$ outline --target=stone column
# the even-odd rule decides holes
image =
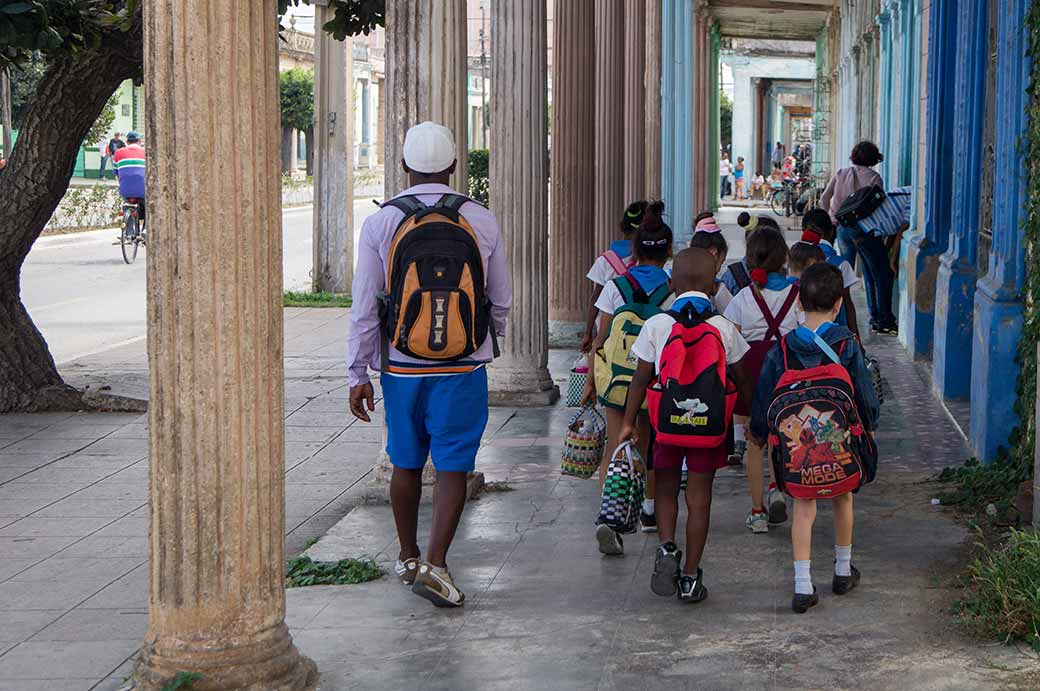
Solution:
[[[645,194],[648,199],[657,199],[661,197],[662,170],[661,131],[662,94],[661,89],[662,31],[662,0],[646,0],[645,35],[645,73],[644,77],[645,97]]]
[[[386,7],[385,152],[385,193],[388,198],[407,188],[407,178],[401,167],[403,140],[408,128],[420,122],[430,120],[449,127],[455,135],[458,163],[450,185],[463,193],[467,188],[467,25],[466,0],[387,0]]]
[[[289,173],[294,176],[299,170],[299,166],[298,162],[299,156],[299,132],[296,130],[292,130],[291,133],[290,150]]]
[[[145,16],[145,82],[147,90],[147,136],[152,154],[149,170],[149,215],[153,219],[148,262],[148,346],[151,383],[150,448],[149,625],[135,673],[137,689],[159,691],[180,672],[201,672],[198,690],[313,689],[317,675],[315,665],[295,649],[285,623],[282,254],[279,178],[280,140],[275,1],[191,0],[175,3],[149,2]],[[215,164],[217,174],[201,177],[183,175],[200,157]]]
[[[548,405],[560,396],[548,370],[548,337],[547,170],[547,25],[545,0],[513,0],[492,3],[492,111],[490,175],[490,205],[500,224],[511,271],[514,299],[506,335],[501,341],[502,356],[488,369],[492,403],[499,405]]]
[[[693,81],[693,88],[690,97],[692,101],[692,120],[691,155],[693,167],[691,182],[692,217],[706,208],[708,187],[707,172],[707,144],[708,130],[706,118],[707,114],[706,42],[705,19],[703,10],[697,6],[693,20]]]
[[[605,251],[611,241],[619,238],[619,225],[626,203],[624,196],[624,49],[624,4],[616,0],[595,0],[595,166],[596,176],[593,215],[596,252]]]
[[[646,113],[645,70],[646,58],[645,40],[646,22],[646,0],[624,0],[624,86],[623,90],[624,130],[624,188],[623,197],[625,205],[645,196],[646,160],[645,151]]]
[[[319,29],[315,38],[315,126],[312,284],[315,292],[348,293],[353,279],[354,231],[353,177],[355,164],[354,141],[355,118],[354,103],[353,53],[351,40],[339,41],[319,28],[334,17],[334,9],[326,6],[316,6],[315,25]]]
[[[591,77],[595,66],[594,31],[595,0],[555,0],[554,11],[553,43],[555,47],[553,67],[554,103],[552,112],[554,143],[551,159],[550,255],[552,259],[549,296],[549,338],[552,345],[575,346],[584,326],[591,293],[591,283],[584,277],[596,255],[593,234],[589,232],[588,221],[595,187],[594,126],[595,83]]]

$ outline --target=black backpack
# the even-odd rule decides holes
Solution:
[[[741,290],[751,284],[751,278],[743,262],[741,260],[728,265],[728,270],[733,277],[739,289]]]
[[[842,226],[853,227],[860,221],[868,217],[878,209],[886,198],[886,193],[880,185],[872,185],[860,189],[854,192],[843,202],[836,215],[837,222]]]

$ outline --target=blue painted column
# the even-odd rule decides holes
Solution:
[[[977,275],[977,258],[985,108],[988,40],[988,0],[957,0],[959,7],[955,100],[954,107],[954,156],[959,173],[955,178],[951,203],[952,218],[950,226],[949,249],[941,256],[936,283],[935,312],[935,339],[933,359],[933,383],[938,394],[949,399],[966,399],[970,397],[971,381],[965,374],[971,369],[972,358],[974,297]]]
[[[907,272],[907,294],[911,303],[906,311],[907,321],[901,326],[906,330],[905,341],[914,357],[932,357],[936,285],[939,256],[947,249],[951,217],[951,200],[954,171],[954,141],[962,136],[955,127],[954,111],[955,69],[957,58],[957,7],[959,0],[944,0],[931,2],[929,19],[928,58],[927,142],[925,154],[929,172],[928,184],[925,189],[925,226],[908,241],[907,262],[904,266]],[[916,157],[910,156],[909,161],[916,162]],[[911,170],[911,179],[916,177]]]
[[[1014,408],[1016,381],[1019,369],[1015,361],[1017,345],[1022,329],[1024,305],[1022,290],[1025,272],[1021,222],[1025,197],[1026,174],[1018,142],[1026,129],[1028,97],[1026,91],[1031,62],[1025,51],[1028,45],[1025,21],[1029,0],[999,0],[999,12],[996,95],[995,176],[993,234],[988,274],[978,282],[976,293],[971,397],[972,401],[970,436],[977,453],[986,461],[994,459],[999,446],[1006,446],[1011,431],[1018,422]]]
[[[692,149],[692,108],[693,50],[694,4],[681,0],[662,0],[662,73],[661,78],[662,100],[662,172],[661,194],[666,206],[666,217],[674,232],[676,247],[682,247],[689,243],[693,215],[690,188],[694,164],[689,153]]]
[[[676,135],[677,129],[675,106],[676,102],[676,75],[679,70],[676,53],[676,13],[677,5],[675,0],[663,0],[661,8],[662,23],[661,44],[661,181],[660,189],[662,198],[665,202],[669,221],[672,220],[674,197]]]
[[[889,154],[889,145],[891,140],[892,106],[891,94],[892,88],[892,49],[891,16],[886,5],[876,19],[879,29],[879,49],[880,53],[879,86],[879,108],[878,147],[884,153]],[[884,180],[889,180],[889,169],[891,165],[891,159],[887,158],[877,167]]]

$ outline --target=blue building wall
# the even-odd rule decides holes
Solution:
[[[693,59],[694,4],[683,0],[662,0],[662,181],[661,188],[669,223],[675,233],[675,243],[677,247],[687,246],[692,232],[692,220],[693,216],[691,186],[693,175],[692,106]],[[697,136],[707,136],[706,131]]]

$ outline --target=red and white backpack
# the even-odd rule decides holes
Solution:
[[[737,400],[737,390],[727,371],[726,353],[720,331],[707,320],[715,314],[709,310],[699,314],[690,307],[680,311],[669,311],[675,322],[662,351],[659,372],[647,391],[648,412],[659,442],[687,448],[715,448],[725,443]]]

